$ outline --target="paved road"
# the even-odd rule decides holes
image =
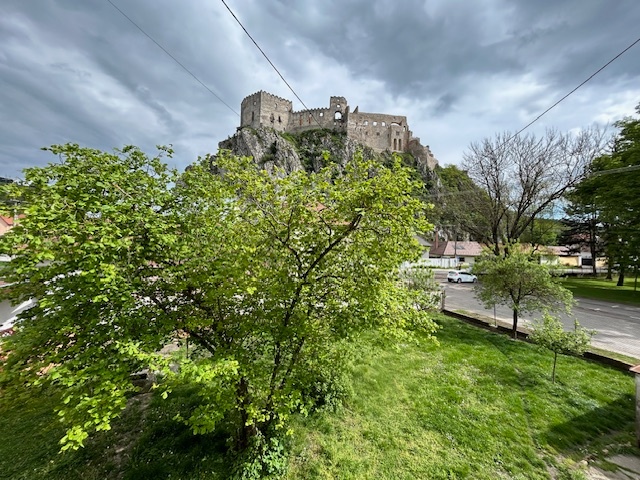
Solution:
[[[575,298],[578,302],[571,315],[560,315],[566,329],[573,329],[574,318],[584,327],[598,331],[591,342],[594,346],[634,357],[640,359],[640,307],[588,299]],[[445,302],[446,308],[450,310],[463,310],[480,313],[489,317],[495,316],[493,308],[487,309],[475,299],[472,284],[451,284],[446,281],[446,273],[438,272],[435,276],[445,288],[446,297]],[[496,320],[512,325],[512,312],[508,308],[497,306],[496,311]],[[519,317],[519,322],[526,324],[541,318],[541,313],[535,314],[524,314]]]

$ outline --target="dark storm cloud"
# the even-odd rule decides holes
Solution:
[[[314,0],[229,0],[230,6],[309,107],[325,106],[330,95],[343,95],[366,111],[383,111],[407,115],[414,132],[433,148],[435,155],[453,162],[468,142],[501,130],[519,128],[575,86],[635,39],[640,21],[640,4],[635,0],[537,0],[436,0]],[[43,145],[72,141],[108,150],[131,142],[151,151],[156,144],[175,144],[177,164],[181,169],[200,155],[215,150],[218,141],[234,133],[239,118],[181,68],[105,0],[1,0],[0,15],[0,176],[16,176],[22,167],[50,160],[37,149]],[[136,2],[112,1],[237,112],[244,96],[263,89],[297,101],[221,4],[202,0]],[[633,112],[640,83],[640,44],[606,69],[549,120],[567,129]]]
[[[215,150],[216,142],[214,123],[226,124],[225,132],[237,123],[235,115],[192,79],[173,61],[106,2],[21,2],[10,0],[2,5],[0,24],[0,120],[5,126],[0,133],[0,166],[5,175],[17,175],[19,170],[14,167],[27,159],[13,158],[11,152],[21,152],[24,145],[40,146],[58,142],[74,141],[105,149],[132,143],[151,148],[158,143],[179,143],[187,130],[198,129],[201,122],[208,123],[211,136],[209,150]],[[222,97],[234,97],[233,106],[237,108],[241,97],[231,94],[230,88],[243,83],[234,80],[232,64],[228,69],[220,69],[223,48],[212,48],[205,35],[186,35],[197,25],[198,16],[181,8],[166,9],[159,1],[150,9],[132,8],[126,13],[133,19],[140,19],[149,24],[149,33],[168,40],[175,56],[187,64]],[[207,32],[204,23],[201,30]]]
[[[274,51],[290,37],[309,43],[309,51],[317,51],[347,66],[354,77],[380,79],[394,95],[421,96],[441,96],[443,91],[455,87],[465,90],[481,75],[505,75],[517,81],[518,77],[533,71],[537,72],[538,80],[560,91],[572,88],[634,40],[640,23],[640,5],[634,0],[624,0],[619,2],[570,0],[472,2],[465,1],[429,2],[416,0],[371,2],[362,0],[346,2],[336,0],[323,2],[321,8],[311,2],[279,1],[271,14],[273,18],[268,22],[261,21],[262,13],[249,8],[244,11],[252,28]],[[595,78],[593,83],[604,83],[621,75],[640,73],[640,61],[627,60],[607,69],[606,74]],[[286,64],[288,59],[284,56],[278,60]]]

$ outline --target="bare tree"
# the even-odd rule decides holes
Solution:
[[[506,132],[470,145],[464,156],[463,168],[467,170],[469,177],[486,192],[487,196],[479,197],[468,208],[483,214],[489,227],[486,238],[498,256],[500,250],[498,244],[508,244],[517,240],[532,222],[564,195],[567,190],[577,184],[583,177],[592,160],[601,153],[606,144],[606,130],[594,127],[572,134],[563,134],[555,130],[548,130],[540,139],[534,135],[514,136]]]

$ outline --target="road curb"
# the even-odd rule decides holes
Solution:
[[[450,317],[458,319],[475,326],[495,333],[511,335],[512,331],[511,327],[500,323],[494,324],[479,318],[445,309],[442,309],[442,313]],[[618,370],[627,372],[636,365],[593,351],[587,351],[582,355],[586,359],[612,367]],[[531,343],[528,337],[530,332],[526,329],[518,328],[518,339]]]

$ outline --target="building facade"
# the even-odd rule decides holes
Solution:
[[[298,133],[314,129],[324,128],[346,133],[347,136],[379,152],[387,150],[394,152],[407,152],[423,159],[433,169],[438,162],[427,146],[421,146],[419,138],[413,137],[405,116],[360,112],[358,107],[351,111],[346,99],[338,96],[330,96],[329,107],[295,111],[291,101],[264,91],[260,91],[246,97],[241,104],[241,127],[250,127],[257,128],[263,126],[270,127],[280,132]]]

